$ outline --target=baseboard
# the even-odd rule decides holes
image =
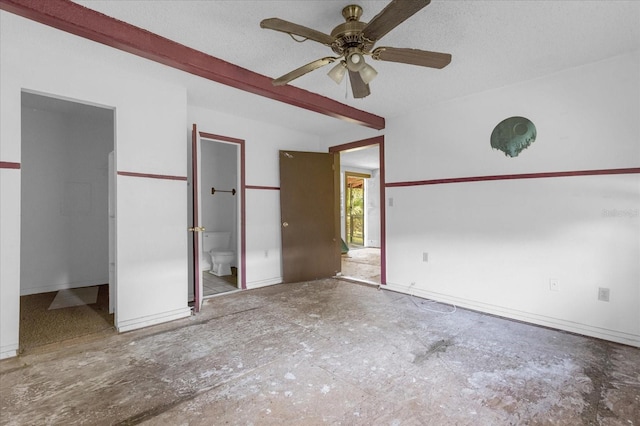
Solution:
[[[633,334],[564,320],[498,306],[441,294],[424,290],[409,286],[390,283],[380,287],[384,289],[406,294],[412,294],[419,297],[455,305],[459,307],[542,326],[561,330],[623,344],[636,347],[640,347],[640,335]]]
[[[13,344],[7,345],[0,347],[0,360],[9,358],[16,357],[18,352],[18,344],[17,343]]]
[[[108,277],[102,279],[69,283],[61,283],[45,286],[22,288],[21,286],[20,293],[21,296],[51,292],[68,289],[86,287],[107,284],[109,281]]]
[[[163,323],[191,316],[192,312],[190,307],[186,307],[175,310],[161,313],[143,317],[122,321],[118,321],[115,325],[118,332],[125,332]]]
[[[246,284],[246,288],[249,289],[254,289],[282,283],[283,282],[281,277],[276,277],[278,278],[274,278],[266,280],[257,281],[251,282],[247,282]]]

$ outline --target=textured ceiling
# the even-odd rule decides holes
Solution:
[[[354,99],[347,93],[346,80],[340,87],[326,76],[331,65],[303,76],[290,84],[389,119],[443,101],[539,77],[565,69],[640,49],[640,1],[525,1],[521,0],[459,1],[434,1],[377,42],[376,46],[408,47],[450,53],[453,57],[451,64],[440,70],[395,63],[366,60],[380,72],[371,85],[372,94],[364,99]],[[342,21],[341,9],[348,4],[359,4],[364,10],[362,21],[368,21],[386,6],[389,1],[327,0],[244,1],[136,0],[75,0],[80,4],[258,73],[275,78],[313,60],[334,54],[329,48],[313,41],[298,43],[285,34],[259,28],[263,18],[277,17],[327,33]],[[252,116],[278,123],[291,107],[264,108],[267,102],[210,84],[206,87],[202,79],[185,77],[189,82],[189,100],[193,104],[220,110],[220,95],[224,98],[231,113]],[[327,122],[338,121],[301,111],[292,127],[328,135]],[[336,123],[330,129],[339,129],[344,124]]]

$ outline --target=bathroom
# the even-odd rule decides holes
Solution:
[[[206,229],[200,234],[202,247],[200,265],[202,273],[203,296],[208,297],[237,289],[238,275],[238,254],[239,202],[238,153],[239,149],[237,144],[222,142],[202,138],[200,146],[200,225]],[[216,253],[212,257],[211,252]]]

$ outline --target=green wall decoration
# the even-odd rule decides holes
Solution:
[[[506,156],[515,157],[519,155],[521,151],[527,148],[536,140],[537,132],[535,125],[528,119],[523,117],[515,116],[502,121],[493,129],[490,140],[492,149],[497,149],[505,153]]]

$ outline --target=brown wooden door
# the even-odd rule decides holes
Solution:
[[[334,276],[340,271],[340,263],[339,190],[339,154],[289,151],[280,151],[280,196],[283,272],[283,282],[299,282]]]

